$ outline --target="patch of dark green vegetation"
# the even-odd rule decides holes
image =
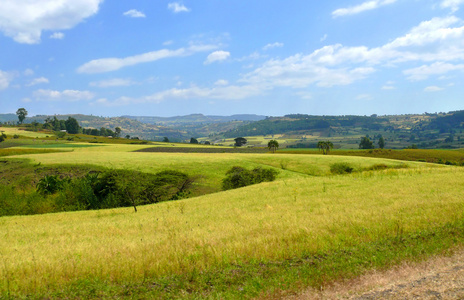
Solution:
[[[222,184],[222,188],[225,190],[234,189],[250,185],[259,183],[264,182],[274,181],[279,171],[272,169],[267,169],[259,167],[255,168],[252,170],[248,170],[242,167],[238,166],[233,166],[226,174],[226,178],[223,179]]]
[[[352,167],[349,163],[343,162],[339,162],[341,163],[335,163],[331,165],[330,166],[330,170],[332,174],[348,174],[353,172],[354,171],[354,167]]]
[[[226,148],[214,147],[209,147],[156,147],[141,149],[133,152],[157,152],[178,153],[267,153],[269,150],[266,148]]]
[[[163,201],[181,199],[189,197],[196,179],[176,170],[167,170],[153,174],[127,170],[117,170],[84,166],[77,167],[73,166],[45,167],[38,165],[33,166],[24,161],[18,160],[4,161],[0,165],[0,174],[9,174],[6,176],[2,176],[0,188],[0,216],[27,215],[69,211],[100,209],[132,206],[136,211],[138,205],[152,204]]]
[[[249,299],[254,298],[277,299],[296,294],[309,287],[321,289],[335,282],[355,278],[371,270],[385,270],[404,262],[419,262],[436,255],[451,255],[456,247],[464,246],[464,220],[460,219],[442,226],[414,232],[404,233],[400,231],[394,235],[352,246],[339,246],[314,253],[303,253],[299,256],[277,261],[267,260],[256,260],[234,264],[227,263],[214,269],[174,275],[167,277],[146,277],[142,279],[117,283],[94,278],[81,279],[59,290],[49,290],[31,295],[23,295],[30,299],[89,299],[93,298],[182,299]]]

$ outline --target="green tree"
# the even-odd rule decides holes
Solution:
[[[244,138],[242,137],[238,137],[234,139],[235,143],[234,145],[238,147],[240,147],[246,144],[247,142],[248,141]]]
[[[378,142],[378,145],[380,149],[384,149],[386,142],[385,144],[385,140],[384,139],[381,135]]]
[[[16,116],[17,114],[19,122],[21,125],[28,114],[27,110],[24,108],[20,108],[16,111]]]
[[[190,143],[193,144],[198,144],[199,143],[197,139],[192,137],[190,140]]]
[[[162,142],[169,143],[170,142],[168,138],[169,137],[164,137],[162,141]]]
[[[78,122],[75,118],[69,117],[68,118],[65,122],[66,130],[66,131],[71,134],[75,134],[79,133],[79,131],[80,127]]]
[[[114,137],[119,138],[121,134],[121,128],[119,127],[117,127],[115,128]]]
[[[6,134],[2,131],[0,135],[0,142],[2,142],[7,138]]]
[[[374,149],[374,145],[372,141],[370,140],[368,136],[364,136],[366,137],[361,137],[361,141],[359,145],[359,149]]]
[[[327,155],[334,146],[332,142],[328,141],[319,141],[317,145],[317,146],[319,149],[325,155]]]
[[[277,140],[271,140],[268,142],[268,146],[269,150],[270,150],[274,153],[275,153],[279,146],[279,144]]]

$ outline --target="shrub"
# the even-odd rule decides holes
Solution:
[[[335,163],[330,166],[330,169],[331,173],[336,174],[345,174],[352,173],[354,169],[349,163],[343,162],[341,163]]]
[[[233,166],[230,170],[226,172],[227,177],[223,179],[222,184],[222,189],[226,190],[238,188],[250,185],[267,181],[274,181],[278,173],[275,169],[264,169],[259,167],[252,170],[251,171],[239,166]]]

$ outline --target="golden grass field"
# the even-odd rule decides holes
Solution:
[[[308,254],[334,250],[405,233],[442,226],[463,216],[464,200],[462,196],[464,173],[461,168],[408,162],[408,168],[377,171],[362,171],[348,175],[329,176],[329,166],[335,162],[348,162],[359,169],[382,163],[392,166],[400,166],[406,163],[392,160],[357,157],[281,154],[197,154],[128,152],[148,146],[144,145],[104,145],[100,147],[76,148],[72,152],[20,155],[42,165],[63,164],[89,164],[154,172],[166,169],[178,169],[193,175],[201,175],[217,186],[228,169],[236,164],[247,167],[269,166],[281,169],[277,181],[193,198],[139,207],[137,214],[130,208],[62,213],[44,215],[5,217],[0,218],[0,291],[15,295],[27,295],[62,288],[83,279],[96,279],[113,283],[141,282],[145,279],[210,270],[232,264],[244,264],[257,260],[283,260]]]

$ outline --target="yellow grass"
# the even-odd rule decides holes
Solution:
[[[247,262],[253,259],[283,259],[321,250],[329,250],[398,234],[399,229],[406,232],[437,226],[462,217],[464,172],[460,168],[446,167],[365,172],[347,176],[290,178],[196,198],[141,207],[136,214],[130,208],[19,217],[0,217],[0,290],[5,291],[8,286],[11,291],[33,292],[64,285],[79,279],[97,278],[114,282],[140,281],[147,276],[154,277],[203,270],[231,263]]]
[[[14,127],[0,127],[0,132],[2,132],[2,131],[6,134],[8,138],[12,138],[15,134],[16,135],[35,138],[35,137],[40,138],[44,138],[48,136],[52,136],[55,134],[51,133],[47,134],[38,132],[34,132],[30,131],[22,130],[20,128]]]

